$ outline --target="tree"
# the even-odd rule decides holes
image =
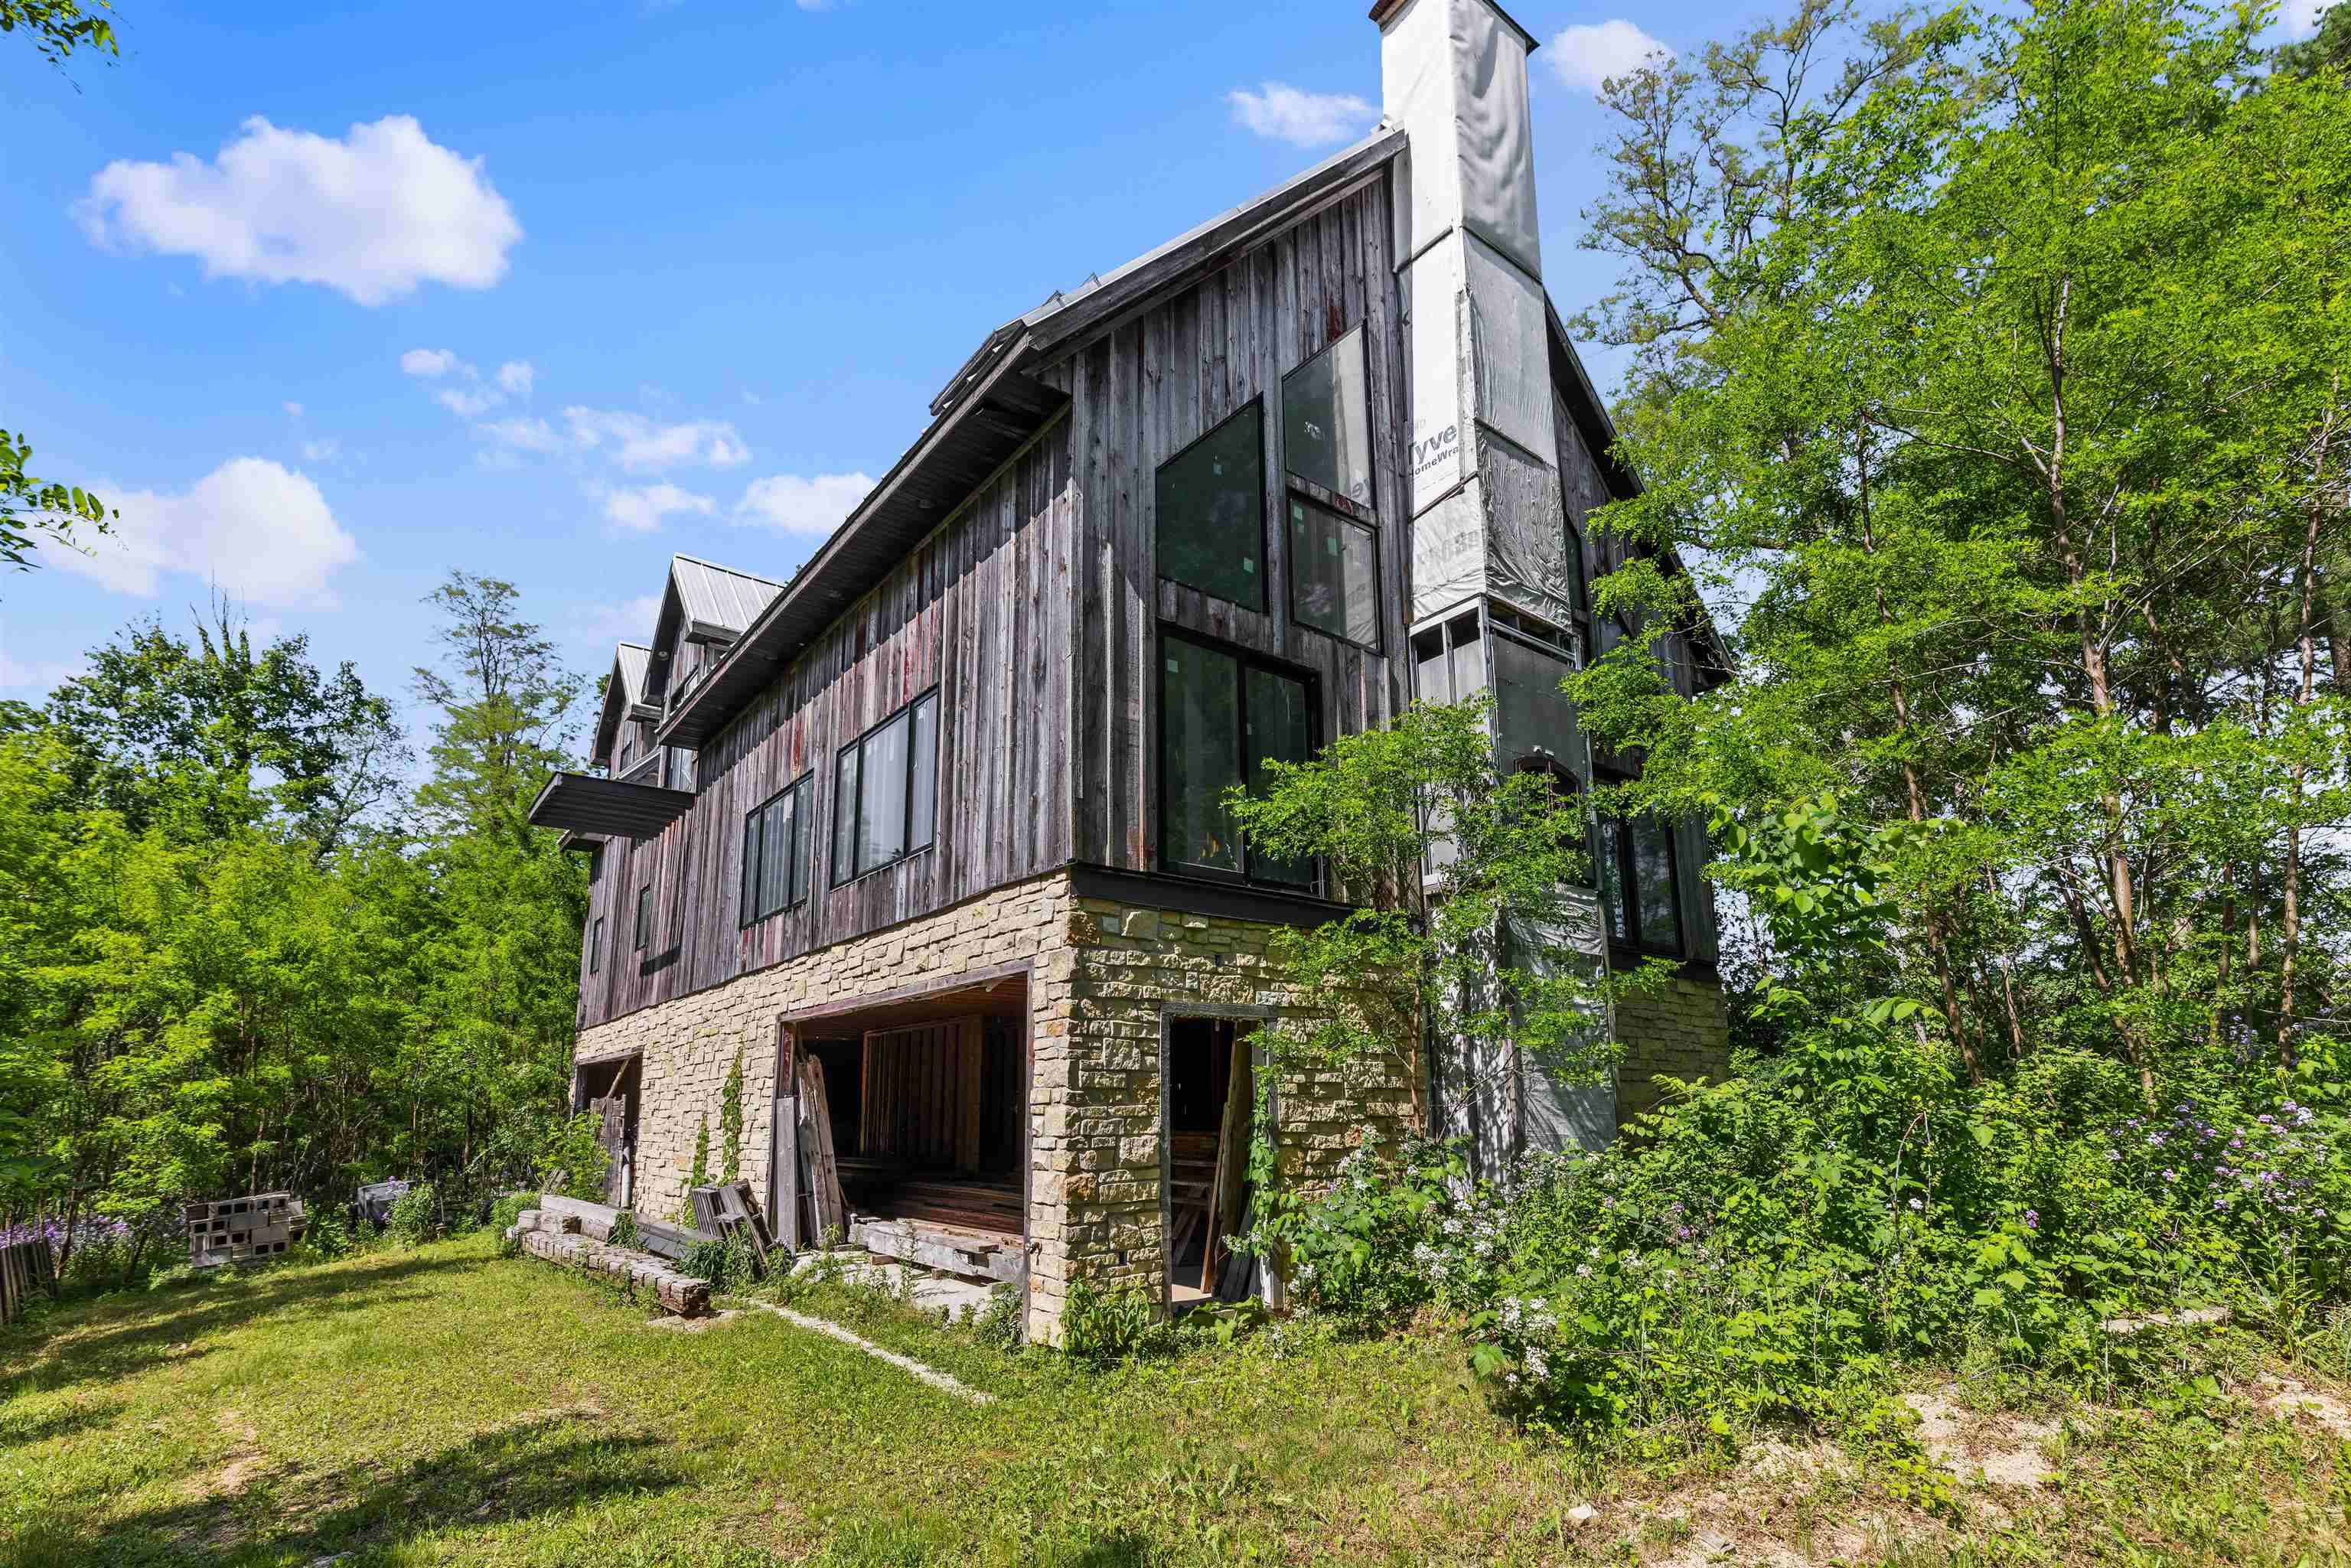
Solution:
[[[88,49],[119,57],[119,45],[111,19],[87,12],[76,0],[0,0],[0,34],[14,35],[22,29],[37,54],[59,69],[77,49]],[[110,0],[99,0],[100,10],[111,10]]]
[[[2283,47],[2277,53],[2277,70],[2299,78],[2312,78],[2324,71],[2351,74],[2351,5],[2337,3],[2319,13],[2317,28],[2311,38]]]
[[[17,570],[31,570],[37,535],[46,534],[62,545],[74,545],[77,528],[85,526],[101,534],[107,532],[115,515],[97,496],[74,484],[35,477],[25,471],[33,451],[25,436],[0,428],[0,562]],[[5,20],[8,0],[0,0],[0,20]]]
[[[350,662],[327,674],[309,659],[308,635],[280,636],[257,652],[237,610],[218,598],[208,619],[196,620],[193,645],[152,620],[133,623],[89,656],[90,670],[53,691],[46,716],[72,750],[89,802],[118,811],[134,831],[145,828],[165,800],[200,813],[199,833],[220,834],[235,824],[267,821],[322,855],[346,843],[359,824],[399,789],[407,749],[389,701],[369,691]],[[159,789],[171,777],[203,788]]]
[[[1291,1067],[1382,1065],[1390,1080],[1421,1083],[1420,1041],[1438,1041],[1449,1091],[1463,1104],[1489,1108],[1521,1053],[1563,1086],[1604,1080],[1621,1053],[1599,1023],[1609,995],[1656,983],[1657,966],[1621,979],[1584,959],[1600,939],[1585,852],[1586,804],[1549,774],[1502,769],[1489,729],[1490,697],[1456,706],[1416,704],[1388,727],[1339,738],[1305,764],[1272,764],[1261,790],[1234,789],[1227,805],[1254,855],[1322,863],[1360,908],[1319,928],[1282,932],[1272,949],[1291,984],[1326,1010],[1311,1021],[1272,1024],[1255,1037],[1273,1071],[1259,1076],[1260,1088]],[[1486,1147],[1489,1159],[1515,1151]]]
[[[1804,59],[1783,49],[1766,77],[1798,83],[1811,150],[1764,229],[1721,269],[1718,310],[1679,336],[1670,366],[1637,386],[1625,454],[1650,481],[1646,495],[1604,510],[1601,526],[1711,562],[1725,598],[1742,597],[1740,680],[1692,704],[1668,698],[1639,639],[1624,643],[1575,684],[1597,735],[1647,749],[1637,800],[1675,811],[1728,800],[1732,820],[1760,824],[1798,800],[1830,798],[1864,831],[1886,823],[1898,989],[1973,1077],[2059,1042],[2121,1055],[2153,1101],[2159,1079],[2255,1037],[2286,1058],[2313,996],[2333,996],[2337,955],[2307,940],[2346,892],[2326,835],[2346,813],[2344,715],[2317,675],[2351,456],[2340,368],[2351,355],[2351,97],[2321,82],[2267,76],[2251,14],[2211,15],[2145,1],[2056,0],[2023,14],[1964,14],[1921,29],[1860,95],[1805,87]],[[1691,614],[1686,590],[1641,562],[1598,584],[1598,607]],[[1698,123],[1694,167],[1740,167],[1730,120]],[[1665,287],[1669,262],[1636,255],[1640,287]],[[1641,200],[1643,174],[1620,163],[1615,203]]]
[[[462,823],[479,831],[522,831],[522,812],[550,770],[562,765],[570,714],[585,685],[580,676],[563,669],[552,643],[538,625],[516,619],[518,593],[511,583],[455,570],[425,601],[440,619],[434,639],[445,652],[444,663],[414,670],[415,690],[423,701],[440,709],[430,755],[434,775],[419,793],[419,802],[445,827]]]

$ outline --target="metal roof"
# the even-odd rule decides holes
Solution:
[[[623,642],[617,644],[615,659],[606,687],[593,737],[590,760],[599,766],[608,766],[621,724],[630,718],[651,720],[659,718],[658,710],[651,706],[647,693],[652,653],[648,646]]]
[[[689,810],[695,798],[692,793],[566,771],[553,772],[531,808],[527,820],[532,826],[569,830],[574,832],[643,840],[653,836]]]
[[[671,586],[678,597],[684,618],[692,625],[723,630],[731,635],[740,635],[783,588],[781,583],[680,554],[673,558]]]

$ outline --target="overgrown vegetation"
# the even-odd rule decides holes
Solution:
[[[494,1195],[564,1167],[577,1186],[602,1179],[593,1133],[565,1114],[585,873],[522,816],[559,749],[580,681],[560,670],[550,644],[517,615],[510,585],[456,574],[432,597],[443,664],[419,675],[435,721],[430,767],[410,789],[392,705],[348,667],[322,671],[298,635],[258,645],[225,604],[184,638],[152,622],[126,628],[39,709],[0,704],[0,1216],[54,1229],[67,1282],[131,1279],[184,1251],[175,1206],[182,1198],[292,1188],[319,1218],[341,1213],[360,1182],[397,1176],[432,1181],[451,1218],[475,1218]],[[131,1241],[86,1271],[75,1254],[118,1226]]]
[[[2255,38],[2262,16],[2128,0],[1886,17],[1811,0],[1790,20],[1611,82],[1613,188],[1590,214],[1594,240],[1627,262],[1625,287],[1588,324],[1636,351],[1624,453],[1650,487],[1597,514],[1624,563],[1593,593],[1614,648],[1568,685],[1597,746],[1643,764],[1635,783],[1591,792],[1594,813],[1702,815],[1712,826],[1743,1051],[1732,1082],[1691,1086],[1604,1153],[1527,1161],[1484,1185],[1452,1148],[1360,1152],[1334,1189],[1281,1223],[1297,1295],[1321,1312],[1384,1322],[1431,1302],[1462,1323],[1480,1374],[1521,1414],[1578,1428],[1794,1415],[1862,1424],[1907,1363],[1969,1361],[2042,1373],[2105,1397],[2170,1384],[2181,1337],[2145,1319],[2218,1304],[2281,1344],[2323,1331],[2346,1301],[2342,912],[2351,643],[2335,610],[2350,461],[2351,92],[2323,61],[2273,74]],[[1312,825],[1292,849],[1347,855],[1357,830],[1311,814],[1349,785],[1341,754],[1287,776],[1258,819]],[[1679,559],[1708,582],[1739,666],[1728,684],[1687,701],[1665,677],[1700,612]]]

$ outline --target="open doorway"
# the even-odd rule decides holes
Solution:
[[[1205,1300],[1238,1301],[1256,1291],[1256,1259],[1232,1251],[1230,1242],[1253,1224],[1246,1172],[1253,1102],[1249,1021],[1218,1017],[1169,1017],[1166,1026],[1165,1113],[1167,1151],[1166,1255],[1169,1260],[1169,1305],[1178,1311]]]
[[[642,1081],[642,1057],[632,1055],[614,1061],[585,1064],[578,1069],[578,1102],[582,1111],[600,1117],[598,1142],[607,1156],[603,1202],[616,1207],[629,1207],[633,1201],[634,1166]]]

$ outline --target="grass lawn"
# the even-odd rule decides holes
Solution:
[[[2056,1405],[1985,1412],[1947,1388],[1930,1424],[1950,1465],[1938,1468],[1908,1436],[1843,1447],[1782,1433],[1728,1445],[1624,1441],[1599,1454],[1520,1436],[1491,1414],[1442,1338],[1337,1344],[1292,1330],[1097,1374],[1048,1354],[1008,1355],[838,1286],[811,1307],[998,1396],[974,1406],[835,1341],[755,1312],[694,1332],[659,1329],[602,1286],[532,1260],[504,1260],[480,1238],[74,1306],[0,1338],[0,1564],[307,1564],[344,1552],[338,1568],[420,1563],[629,1565],[1265,1563],[2007,1563],[2299,1564],[2351,1562],[2346,1519],[2351,1406],[2294,1409],[2247,1364],[2225,1392],[2150,1411]],[[2304,1368],[2304,1398],[2342,1393]]]

